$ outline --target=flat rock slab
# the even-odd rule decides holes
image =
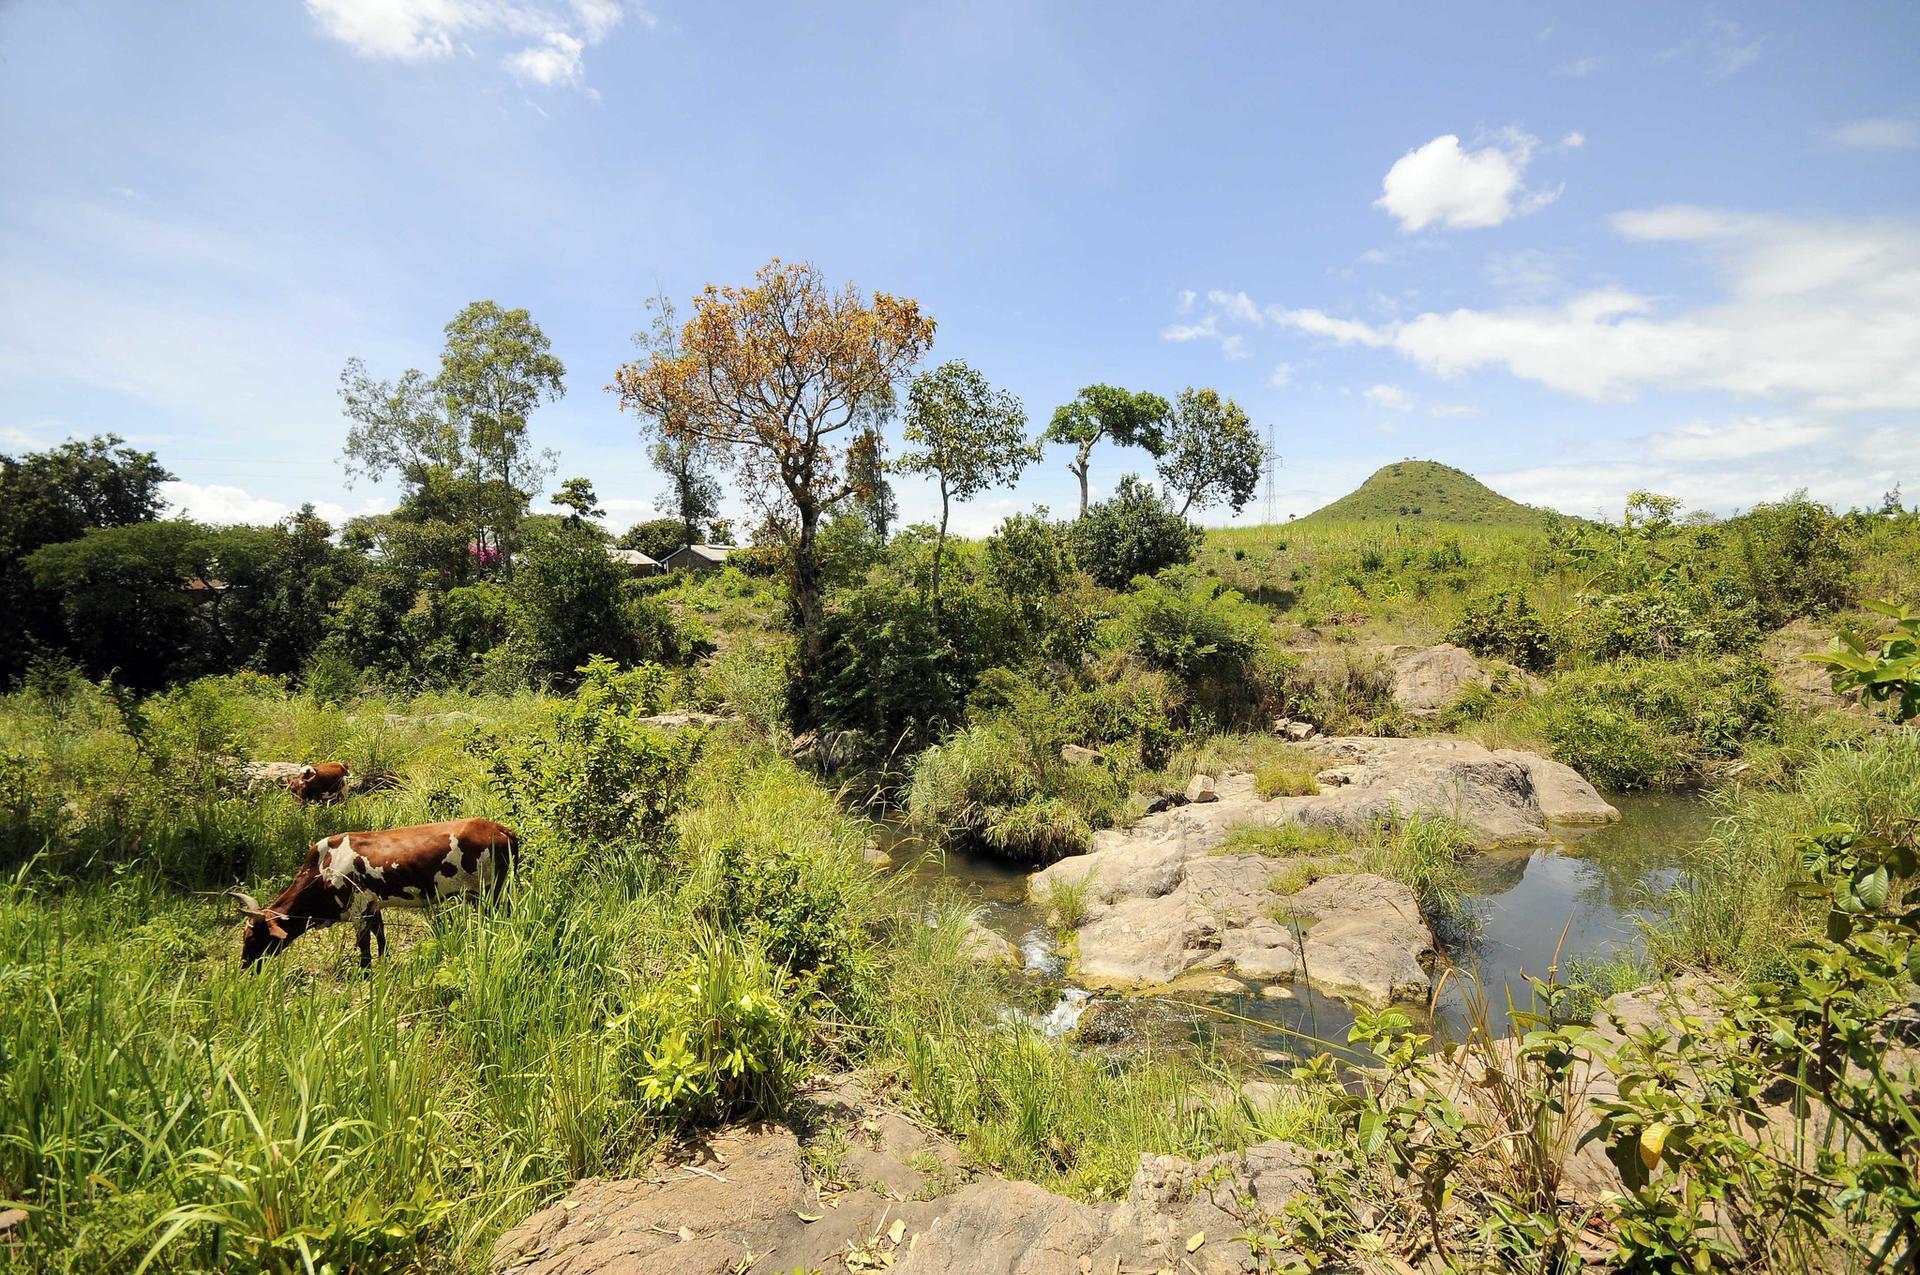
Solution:
[[[1196,1162],[1173,1156],[1142,1155],[1125,1201],[1094,1205],[1056,1195],[1035,1184],[994,1179],[955,1186],[951,1178],[923,1184],[923,1198],[901,1199],[839,1181],[826,1200],[808,1174],[802,1140],[784,1126],[758,1124],[721,1131],[682,1162],[664,1164],[644,1178],[583,1181],[558,1202],[533,1214],[498,1239],[489,1269],[496,1275],[763,1275],[800,1270],[893,1269],[915,1275],[965,1271],[993,1275],[1079,1275],[1088,1270],[1176,1270],[1218,1275],[1256,1270],[1255,1257],[1234,1236],[1275,1216],[1312,1181],[1308,1153],[1279,1140]],[[883,1160],[948,1158],[955,1173],[962,1168],[957,1151],[944,1138],[873,1102],[858,1082],[842,1081],[812,1097],[808,1140],[862,1134]]]

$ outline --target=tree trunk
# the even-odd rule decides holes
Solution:
[[[1077,477],[1079,485],[1079,516],[1084,518],[1087,512],[1089,501],[1088,483],[1089,463],[1089,449],[1082,449],[1076,462],[1070,463],[1069,469]]]
[[[944,554],[944,543],[947,533],[949,514],[949,500],[946,482],[943,474],[941,484],[942,514],[936,540],[936,552],[932,576],[931,606],[937,623],[940,605],[940,591]]]
[[[796,732],[803,732],[814,727],[814,689],[823,667],[822,629],[824,614],[821,592],[821,575],[815,548],[819,510],[811,498],[795,496],[799,525],[792,551],[790,570],[790,612],[800,640],[798,666],[790,695],[790,712]]]

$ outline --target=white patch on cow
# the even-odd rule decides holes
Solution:
[[[355,857],[348,837],[342,834],[336,846],[331,839],[323,839],[314,846],[319,856],[318,867],[319,873],[329,886],[338,888],[344,885],[353,868]]]

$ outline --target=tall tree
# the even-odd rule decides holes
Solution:
[[[878,428],[869,428],[858,434],[849,449],[848,472],[855,489],[852,497],[860,515],[880,545],[885,545],[891,526],[898,516],[897,501],[886,475],[882,438]]]
[[[600,517],[604,514],[591,481],[583,476],[564,480],[559,491],[550,496],[550,503],[569,509],[569,521],[578,522],[584,519]]]
[[[655,501],[656,509],[679,523],[682,544],[698,543],[704,538],[704,526],[718,515],[721,487],[711,468],[708,449],[695,439],[681,436],[658,438],[649,448],[649,461],[668,479],[668,486]]]
[[[857,490],[847,466],[848,445],[876,404],[931,344],[935,324],[913,300],[878,292],[865,297],[851,285],[832,291],[816,267],[773,260],[745,287],[708,286],[694,301],[695,313],[680,332],[674,352],[653,349],[647,359],[618,369],[615,386],[623,406],[649,419],[666,437],[684,437],[722,450],[749,498],[761,508],[787,549],[789,605],[800,640],[794,713],[798,725],[811,725],[810,692],[821,665],[823,604],[816,540],[822,517]]]
[[[909,388],[903,439],[913,448],[896,463],[900,471],[933,474],[937,480],[941,504],[930,593],[932,609],[938,614],[944,550],[952,502],[968,500],[993,486],[1012,483],[1027,464],[1037,459],[1038,449],[1025,438],[1027,419],[1021,402],[1010,393],[994,389],[979,372],[957,359],[914,378]]]
[[[446,515],[465,523],[477,548],[493,561],[509,562],[514,532],[532,496],[554,465],[551,451],[536,451],[528,440],[528,419],[535,406],[563,396],[565,367],[551,352],[548,339],[524,308],[508,310],[489,300],[470,303],[447,324],[438,374],[431,376],[412,368],[391,382],[373,378],[360,358],[349,359],[341,375],[342,408],[353,421],[342,457],[350,478],[397,473],[413,494],[431,492]]]
[[[1088,509],[1090,456],[1095,445],[1105,437],[1122,445],[1141,446],[1158,459],[1165,447],[1164,430],[1170,406],[1164,398],[1150,392],[1132,392],[1102,384],[1085,387],[1073,401],[1056,409],[1042,441],[1073,446],[1076,453],[1067,466],[1079,481],[1080,495],[1079,514],[1084,517]]]
[[[1224,399],[1212,388],[1189,388],[1180,393],[1170,419],[1165,453],[1160,458],[1159,471],[1169,491],[1184,497],[1178,513],[1184,518],[1190,509],[1225,503],[1236,515],[1253,495],[1266,453],[1246,413],[1231,399]]]
[[[84,441],[70,440],[43,452],[0,457],[0,685],[20,675],[34,648],[55,649],[67,646],[68,638],[59,598],[37,587],[25,564],[25,557],[44,546],[75,540],[91,529],[125,526],[154,520],[165,506],[160,486],[174,477],[149,453],[126,446],[118,435],[105,434]]]

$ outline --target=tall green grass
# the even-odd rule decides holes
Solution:
[[[1799,847],[1808,831],[1833,822],[1845,822],[1870,835],[1888,836],[1902,823],[1920,820],[1920,732],[1904,729],[1838,745],[1799,768],[1790,787],[1727,790],[1715,797],[1720,815],[1680,886],[1669,896],[1670,918],[1647,935],[1650,956],[1667,967],[1712,967],[1751,977],[1777,963],[1796,940],[1815,932],[1825,914],[1825,903],[1799,892],[1806,878]]]

